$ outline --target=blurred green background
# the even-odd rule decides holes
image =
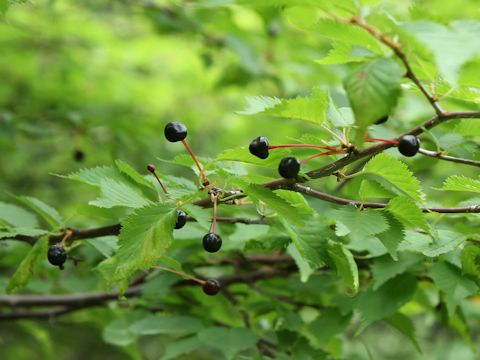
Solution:
[[[94,197],[94,190],[49,174],[67,174],[84,167],[108,165],[116,159],[123,159],[142,171],[147,163],[156,163],[162,173],[193,177],[181,167],[161,163],[158,158],[169,159],[182,151],[181,145],[167,143],[163,136],[164,123],[173,120],[183,121],[189,128],[189,143],[201,157],[214,157],[226,149],[246,145],[257,135],[267,135],[273,143],[285,142],[310,131],[309,125],[292,121],[286,126],[277,119],[240,116],[236,112],[246,107],[245,95],[288,97],[310,93],[313,86],[328,87],[339,105],[346,105],[346,100],[341,88],[341,81],[349,66],[320,66],[314,61],[325,56],[330,48],[329,41],[319,33],[306,32],[303,28],[316,20],[303,7],[284,10],[279,6],[253,8],[236,5],[231,1],[102,1],[46,0],[13,2],[2,0],[0,6],[10,5],[0,23],[0,173],[1,201],[11,201],[9,194],[23,194],[37,197],[57,208],[75,226],[92,226],[111,223],[110,219],[92,217],[85,204]],[[30,322],[0,325],[0,359],[120,359],[140,356],[135,350],[117,348],[102,342],[101,330],[108,320],[103,313],[89,310],[88,321],[82,323],[82,311],[77,316],[80,321],[75,324],[60,320],[53,325]],[[441,22],[464,17],[480,18],[477,1],[450,2],[426,1],[387,1],[385,7],[395,11],[395,16],[416,19],[427,17]],[[368,359],[363,343],[368,343],[377,359],[407,359],[415,356],[412,347],[404,348],[403,339],[379,326],[374,326],[360,339],[352,339],[349,359]],[[417,359],[475,359],[467,345],[452,333],[429,327],[432,319],[421,317],[418,323],[420,336],[427,356],[418,355]],[[402,113],[396,115],[411,123],[430,111],[426,104],[406,96],[402,100]],[[155,359],[161,354],[162,344],[157,337],[146,338],[140,343],[145,357]],[[433,160],[425,159],[416,163],[419,176],[435,184],[434,170],[429,168]],[[70,289],[82,291],[80,281],[70,279]],[[383,130],[385,136],[397,132],[401,124]],[[456,166],[444,165],[442,172],[452,172]],[[9,262],[20,261],[20,256]]]

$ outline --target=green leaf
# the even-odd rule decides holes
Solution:
[[[358,268],[356,263],[351,252],[345,247],[341,243],[332,241],[328,241],[327,245],[328,253],[330,257],[335,265],[337,273],[343,280],[344,284],[351,290],[349,295],[353,296],[356,295],[359,289],[359,281]]]
[[[345,206],[340,209],[333,211],[333,216],[336,220],[336,232],[337,236],[344,236],[348,235],[351,239],[358,240],[358,239],[362,240],[376,234],[381,233],[387,230],[389,225],[382,212],[377,210],[367,209],[360,210],[353,206]]]
[[[357,311],[362,315],[363,321],[357,333],[357,334],[364,330],[369,325],[375,321],[386,318],[393,314],[402,306],[412,298],[416,290],[417,284],[416,278],[408,274],[403,274],[391,279],[375,290],[373,288],[361,294],[357,297],[356,306]]]
[[[418,352],[421,353],[421,349],[416,337],[416,333],[415,326],[412,320],[404,314],[398,312],[385,319],[387,323],[397,330],[412,342]]]
[[[102,167],[98,167],[86,169],[82,169],[77,172],[64,176],[60,175],[60,176],[68,179],[77,181],[88,184],[94,186],[101,187],[101,181],[107,179],[122,179],[122,175],[114,167],[110,166],[104,166]]]
[[[393,194],[407,196],[418,202],[423,202],[424,195],[421,189],[420,182],[414,177],[412,173],[404,163],[392,156],[384,153],[383,153],[376,156],[367,163],[362,172],[363,175],[377,175],[375,176],[368,176],[369,181],[374,181]],[[369,194],[364,194],[361,198],[366,198]],[[362,194],[362,189],[359,190]]]
[[[57,229],[62,227],[64,223],[63,219],[54,208],[35,198],[26,196],[22,196],[17,198],[24,204],[29,207],[36,212],[50,225],[52,229]]]
[[[38,222],[35,216],[26,210],[15,205],[6,203],[0,202],[0,220],[3,220],[12,226],[19,227],[34,228],[38,226]]]
[[[134,208],[140,208],[149,204],[149,202],[141,193],[141,191],[126,184],[112,179],[103,179],[100,183],[101,195],[96,199],[89,202],[90,205],[96,206],[102,208],[110,208],[118,206]]]
[[[463,274],[473,276],[477,282],[480,282],[480,247],[475,245],[469,245],[465,246],[461,253],[461,258],[462,270]]]
[[[401,83],[404,72],[401,66],[391,59],[383,58],[371,61],[362,66],[344,80],[344,86],[351,104],[356,119],[356,123],[358,127],[356,143],[362,144],[365,129],[384,116],[391,114],[396,105],[401,92]]]
[[[296,212],[303,216],[309,216],[313,215],[314,211],[310,206],[307,201],[303,195],[297,192],[288,190],[279,189],[274,191],[274,193],[285,200],[289,203],[294,207]]]
[[[395,260],[397,260],[397,250],[400,243],[404,240],[405,236],[405,229],[403,225],[394,217],[389,213],[385,211],[384,216],[388,220],[389,228],[385,231],[378,234],[376,236],[382,243],[388,251],[391,257]]]
[[[196,333],[204,327],[198,319],[187,316],[174,315],[156,314],[154,315],[150,315],[143,319],[134,322],[130,325],[129,330],[131,333],[139,335],[150,335],[165,334],[173,336],[181,336]]]
[[[107,343],[119,346],[126,346],[136,341],[136,337],[129,329],[129,325],[128,321],[125,317],[117,318],[111,322],[103,329],[102,336],[103,340]]]
[[[460,269],[450,263],[440,262],[432,266],[429,272],[429,274],[432,278],[437,286],[446,294],[446,300],[447,310],[450,316],[453,316],[458,305],[462,300],[469,296],[477,293],[479,289],[477,285],[471,280],[462,276]]]
[[[275,116],[279,117],[296,119],[320,124],[324,121],[326,112],[328,105],[328,97],[325,91],[318,89],[314,89],[312,93],[311,97],[299,97],[292,99],[280,100],[276,98],[267,98],[263,97],[247,98],[249,105],[247,109],[238,113],[245,115],[262,114]]]
[[[142,175],[135,170],[132,166],[125,162],[119,159],[117,159],[116,161],[115,159],[115,164],[118,170],[127,176],[138,184],[143,185],[149,188],[154,189],[154,188],[153,184],[149,181]]]
[[[172,234],[176,222],[177,212],[173,207],[166,204],[155,204],[137,210],[122,222],[122,228],[119,237],[119,248],[113,260],[108,259],[100,264],[100,271],[102,271],[102,265],[113,271],[103,272],[104,274],[109,273],[114,277],[108,281],[122,281],[129,278],[137,271],[146,270],[152,267],[163,255],[170,245],[173,239]]]
[[[9,228],[7,229],[0,229],[0,239],[5,238],[12,238],[18,235],[29,236],[36,237],[44,235],[48,233],[46,230],[39,229],[25,228]]]
[[[435,257],[452,251],[461,246],[467,237],[463,234],[448,230],[438,230],[436,238],[413,231],[407,231],[405,240],[399,247],[399,251],[409,250],[410,251],[419,252],[428,257]]]
[[[302,333],[307,338],[314,348],[320,349],[325,347],[333,337],[342,332],[349,324],[352,318],[352,313],[342,314],[337,308],[328,308],[324,310],[323,309],[320,315],[306,326]]]
[[[447,191],[458,191],[475,192],[480,193],[480,180],[476,180],[464,176],[458,175],[452,175],[445,181],[442,188],[436,190]]]
[[[407,253],[399,253],[398,260],[394,261],[391,257],[385,255],[379,258],[375,259],[375,262],[371,266],[372,273],[374,281],[372,289],[375,290],[394,277],[405,272],[409,269],[421,262],[421,257],[415,254]]]
[[[199,348],[203,344],[197,336],[192,337],[184,338],[183,339],[170,341],[166,344],[165,349],[165,354],[159,359],[163,360],[176,359],[181,355],[189,354]]]
[[[244,328],[231,328],[214,327],[210,328],[204,329],[198,333],[198,337],[202,342],[204,344],[208,346],[222,351],[225,356],[228,360],[232,359],[241,351],[254,347],[258,339],[258,338],[251,330]]]
[[[28,253],[26,257],[22,261],[15,272],[12,276],[6,288],[6,292],[10,293],[21,290],[26,286],[30,278],[34,275],[38,268],[46,257],[47,252],[48,248],[48,237],[43,237],[36,241],[35,243]]]
[[[212,220],[212,211],[195,205],[193,204],[184,204],[183,206],[182,204],[182,209],[190,216],[194,218],[198,223],[202,227],[207,230],[210,229]]]
[[[389,201],[386,210],[389,212],[404,225],[409,228],[421,228],[428,232],[430,231],[430,228],[421,209],[409,198],[402,196],[397,196]]]
[[[353,62],[361,62],[370,60],[372,57],[376,56],[376,54],[364,48],[343,42],[339,41],[335,41],[332,46],[332,48],[329,52],[327,56],[323,58],[315,61],[318,63],[323,65],[332,64],[341,64]]]

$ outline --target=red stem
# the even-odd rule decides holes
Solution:
[[[217,216],[217,196],[216,196],[212,198],[213,202],[213,214],[212,229],[212,233],[215,234],[216,234],[216,230]]]
[[[204,186],[208,186],[209,184],[209,182],[207,176],[206,176],[202,167],[191,149],[186,140],[182,140],[182,142],[185,147],[187,151],[190,155],[195,163],[200,173],[203,183]]]
[[[156,172],[157,171],[153,171],[152,173],[157,180],[160,186],[166,195],[167,193],[168,195],[168,192],[166,188],[161,180],[158,176]]]
[[[398,141],[394,140],[383,139],[379,138],[365,138],[366,143],[367,142],[371,142],[375,141],[387,143],[395,145],[398,145]]]
[[[295,147],[302,148],[314,148],[330,150],[336,150],[336,148],[334,147],[329,146],[325,146],[309,144],[284,144],[282,145],[273,145],[268,147],[268,149],[287,148]]]
[[[315,158],[322,156],[337,154],[344,154],[347,152],[344,150],[334,150],[330,151],[321,153],[315,154],[302,160],[301,163],[302,164],[303,164]]]

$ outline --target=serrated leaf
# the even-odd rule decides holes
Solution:
[[[154,188],[153,184],[149,181],[142,175],[135,170],[132,166],[125,162],[119,159],[117,159],[116,161],[115,159],[115,164],[118,170],[127,176],[138,184],[143,185],[152,189]]]
[[[274,193],[285,200],[289,203],[296,209],[295,211],[304,216],[309,216],[313,215],[314,211],[310,206],[304,196],[298,192],[287,190],[282,189],[274,190]]]
[[[402,196],[397,196],[389,201],[386,210],[392,214],[397,219],[408,228],[414,228],[418,227],[423,229],[428,232],[430,231],[430,228],[421,209],[410,199],[406,197]]]
[[[238,113],[246,115],[261,114],[276,116],[284,118],[289,118],[321,124],[324,120],[328,104],[327,92],[319,89],[314,89],[310,97],[298,97],[294,99],[287,99],[281,100],[274,98],[257,97],[253,100],[249,98],[249,108],[246,110]]]
[[[358,128],[356,142],[362,143],[365,129],[372,124],[384,116],[391,114],[396,105],[401,92],[401,83],[404,71],[400,65],[393,60],[385,58],[375,60],[371,61],[362,66],[344,80],[344,86],[351,104],[355,117]]]
[[[461,300],[465,299],[465,298],[478,292],[478,286],[471,280],[462,276],[460,269],[451,264],[443,262],[438,262],[430,269],[429,273],[435,283],[446,295],[446,300],[447,310],[450,316],[453,316],[456,308]]]
[[[407,253],[400,253],[397,261],[386,255],[379,258],[375,259],[375,261],[371,266],[372,273],[374,281],[372,289],[375,290],[377,289],[386,282],[396,276],[405,272],[412,267],[421,262],[421,258],[419,255]]]
[[[12,226],[17,227],[34,228],[38,226],[38,222],[35,216],[26,210],[15,205],[6,203],[0,202],[0,219],[6,222]]]
[[[134,322],[129,326],[129,330],[131,333],[143,336],[148,335],[167,334],[173,336],[180,336],[195,333],[202,329],[203,327],[202,323],[197,319],[193,317],[177,315],[156,314],[154,315],[150,315],[140,320]]]
[[[333,216],[336,220],[336,232],[337,236],[345,236],[347,235],[351,238],[356,240],[370,237],[373,235],[378,234],[387,230],[389,225],[387,221],[381,212],[377,210],[369,209],[360,210],[353,206],[345,206],[340,209],[333,211]]]
[[[96,206],[102,208],[110,208],[118,206],[134,208],[140,208],[149,204],[149,201],[143,196],[139,190],[130,186],[125,183],[118,182],[112,179],[103,179],[100,183],[101,195],[96,199],[89,202],[90,205]]]
[[[480,193],[480,180],[472,179],[464,176],[458,175],[452,175],[445,181],[442,188],[436,190],[447,191],[457,191],[476,192]]]
[[[121,174],[114,167],[110,166],[109,167],[103,166],[104,167],[99,167],[84,169],[82,169],[77,172],[65,176],[59,175],[62,177],[73,180],[85,183],[94,186],[101,187],[101,181],[107,179],[116,179],[121,178]]]
[[[385,319],[387,323],[403,334],[406,338],[410,340],[415,347],[418,352],[421,353],[421,349],[416,337],[416,333],[415,326],[412,320],[404,314],[398,312]]]
[[[21,196],[17,198],[24,204],[29,207],[37,213],[50,225],[52,229],[57,229],[63,226],[64,220],[55,209],[36,198],[25,196]]]
[[[197,221],[199,225],[203,227],[204,229],[209,230],[211,226],[212,220],[213,215],[211,211],[192,204],[183,204],[182,208],[188,215],[192,217]]]
[[[211,328],[203,329],[198,333],[198,337],[204,345],[220,350],[228,360],[234,359],[235,355],[244,350],[254,347],[258,339],[258,338],[251,330],[244,328],[235,328],[213,327]]]
[[[0,229],[0,239],[5,238],[12,238],[18,235],[36,237],[44,235],[48,233],[46,230],[30,228],[20,228],[16,227],[18,228],[12,228]]]
[[[356,295],[359,289],[359,281],[358,268],[356,263],[351,252],[345,247],[341,243],[332,241],[328,241],[327,246],[327,250],[330,257],[335,265],[336,270],[338,275],[342,278],[345,285],[349,288],[351,297],[352,296]]]
[[[329,52],[327,56],[321,59],[316,60],[316,62],[323,65],[332,64],[341,64],[353,62],[361,62],[370,60],[372,57],[376,56],[376,54],[362,47],[340,41],[336,41],[332,44],[332,48]]]
[[[476,280],[476,281],[480,283],[480,247],[475,245],[469,245],[462,250],[460,258],[461,258],[462,270],[463,274],[473,276]]]
[[[383,153],[376,156],[369,161],[362,171],[363,175],[370,174],[377,175],[374,177],[369,177],[369,180],[373,180],[392,193],[410,197],[416,201],[421,202],[423,201],[424,195],[422,191],[420,182],[414,177],[412,173],[404,163],[392,156],[384,153]]]
[[[15,272],[10,279],[8,284],[6,288],[6,292],[10,293],[21,290],[26,286],[29,280],[34,274],[37,270],[40,265],[46,257],[47,252],[48,248],[48,237],[43,237],[37,240],[26,256],[22,261]]]
[[[405,240],[400,245],[398,249],[403,251],[405,250],[419,252],[428,257],[435,257],[452,251],[459,247],[466,239],[465,235],[463,234],[447,230],[438,230],[436,238],[413,231],[407,231]]]
[[[389,224],[389,228],[385,231],[378,234],[376,236],[382,243],[388,251],[391,257],[395,260],[397,260],[397,250],[400,243],[404,240],[405,236],[404,232],[405,228],[394,216],[387,212],[383,214],[387,220]]]
[[[103,273],[112,275],[114,279],[106,279],[112,281],[123,281],[130,278],[137,271],[146,270],[152,267],[163,255],[170,245],[173,239],[172,234],[176,222],[177,212],[172,206],[165,204],[154,204],[137,210],[123,221],[118,243],[119,247],[115,257],[106,260],[100,264],[100,271],[104,270]]]
[[[403,274],[391,279],[375,290],[370,289],[366,292],[359,295],[356,302],[356,309],[362,316],[363,320],[357,334],[364,330],[370,324],[375,321],[389,317],[412,298],[416,290],[417,284],[416,278],[408,274]]]

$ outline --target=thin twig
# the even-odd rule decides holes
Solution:
[[[480,161],[473,160],[455,157],[450,156],[442,154],[441,152],[432,151],[421,148],[420,148],[418,152],[424,155],[442,160],[468,165],[474,166],[476,167],[480,167]]]

